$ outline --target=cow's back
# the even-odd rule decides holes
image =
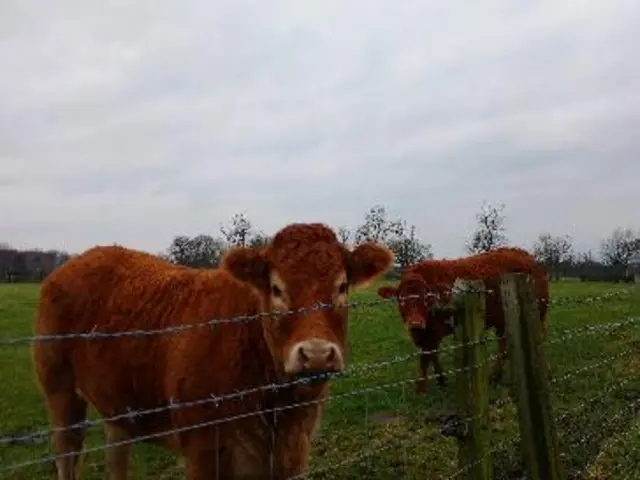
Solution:
[[[531,275],[534,280],[539,303],[541,320],[546,317],[549,289],[546,273],[542,267],[529,253],[522,249],[510,247],[505,247],[460,259],[442,260],[426,260],[413,266],[410,271],[418,273],[428,285],[434,287],[438,293],[447,293],[457,278],[462,278],[483,281],[489,292],[486,297],[487,325],[503,325],[504,319],[500,291],[500,277],[506,273],[523,273]]]
[[[245,323],[226,323],[214,328],[207,326],[184,329],[185,325],[202,324],[213,318],[226,319],[257,312],[258,301],[249,287],[233,279],[223,270],[198,270],[172,265],[151,255],[118,247],[96,247],[71,260],[50,275],[42,285],[41,302],[35,324],[35,334],[61,334],[77,332],[88,332],[116,334],[111,338],[73,339],[37,344],[34,351],[40,382],[55,382],[62,372],[72,372],[78,391],[103,415],[107,417],[166,404],[172,398],[184,401],[192,400],[200,393],[217,391],[239,383],[251,383],[251,379],[244,379],[239,357],[252,341],[259,343],[260,339],[254,328]],[[134,422],[122,422],[134,435],[170,428],[169,410],[157,414],[137,417]],[[129,331],[140,331],[149,333],[136,336],[117,334]],[[190,398],[177,398],[178,393]],[[163,329],[162,334],[152,332]]]

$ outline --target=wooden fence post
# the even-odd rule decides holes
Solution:
[[[457,436],[459,449],[458,458],[462,479],[489,480],[493,478],[492,458],[489,454],[489,443],[487,434],[489,403],[488,384],[487,346],[484,341],[485,329],[485,287],[482,281],[459,280],[454,283],[453,303],[457,311],[457,325],[454,337],[457,344],[455,349],[456,385],[456,394],[459,412],[459,420],[464,427]]]
[[[508,350],[511,365],[512,393],[518,406],[518,411],[523,459],[529,476],[532,480],[562,480],[566,478],[560,462],[556,429],[551,407],[548,378],[548,363],[540,344],[542,337],[542,331],[535,286],[532,276],[517,273],[504,275],[501,279],[501,295],[507,330]]]

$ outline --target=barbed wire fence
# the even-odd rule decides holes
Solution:
[[[443,372],[456,380],[444,389],[432,387],[424,397],[414,395],[418,358],[426,353],[405,348],[405,354],[397,351],[405,337],[386,338],[390,344],[388,355],[369,355],[374,361],[355,363],[342,373],[315,377],[330,378],[331,391],[324,400],[326,411],[313,447],[310,469],[297,478],[361,478],[381,479],[404,478],[470,478],[467,474],[487,459],[491,461],[493,478],[508,479],[531,478],[523,460],[524,445],[518,419],[520,406],[508,386],[521,373],[512,371],[505,385],[490,390],[489,410],[469,416],[458,408],[455,385],[498,359],[496,354],[487,354],[481,362],[462,363],[456,355],[461,351],[497,343],[499,339],[488,333],[475,341],[459,341],[449,338],[438,350],[439,355],[456,364]],[[567,479],[639,478],[640,448],[632,448],[640,433],[638,414],[640,410],[640,315],[636,289],[622,289],[595,296],[551,298],[549,336],[542,343],[552,374],[549,384],[562,464]],[[171,399],[166,404],[138,410],[129,410],[107,418],[96,417],[61,429],[43,426],[24,432],[0,432],[0,478],[48,478],[53,470],[52,463],[61,456],[48,451],[49,438],[55,431],[85,429],[94,430],[110,420],[132,420],[164,412],[207,405],[213,408],[225,402],[242,402],[251,394],[280,389],[306,383],[315,378],[306,378],[278,384],[259,385],[250,389],[195,399]],[[63,334],[0,339],[0,348],[20,347],[34,343],[78,339],[97,341],[110,338],[174,335],[200,328],[214,328],[230,323],[254,321],[266,315],[261,314],[168,327],[161,329],[112,332],[69,332]],[[85,455],[195,429],[207,428],[248,418],[270,415],[306,406],[313,402],[300,402],[207,421],[118,442],[89,445],[80,452],[68,453]],[[481,456],[462,466],[458,460],[461,438],[481,416],[486,419],[488,441]],[[398,315],[395,300],[376,298],[349,303],[363,322],[377,315],[383,322],[392,322]],[[584,322],[583,326],[559,329],[554,323],[563,313]],[[175,469],[160,478],[181,478],[181,472]],[[304,311],[330,309],[331,305],[320,305]],[[435,373],[428,376],[430,386],[439,377]],[[26,454],[35,450],[45,453],[39,457]],[[381,345],[372,342],[369,349],[377,351]],[[598,315],[604,312],[610,321],[599,320]],[[360,348],[352,336],[352,348]]]

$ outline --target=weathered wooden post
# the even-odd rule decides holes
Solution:
[[[567,478],[560,463],[556,429],[551,407],[548,378],[548,364],[544,351],[541,347],[542,331],[534,280],[528,274],[505,274],[501,280],[501,295],[507,330],[508,350],[511,365],[512,395],[517,403],[523,456],[528,475],[533,480],[558,480]]]
[[[488,415],[489,408],[487,346],[484,341],[485,329],[485,287],[482,281],[459,280],[454,283],[452,304],[457,318],[457,325],[454,336],[456,344],[455,352],[456,384],[456,391],[458,414],[455,419],[455,427],[443,428],[443,434],[457,437],[459,448],[458,459],[461,474],[459,478],[470,480],[489,480],[493,478],[492,458],[489,454],[489,441],[487,437]]]

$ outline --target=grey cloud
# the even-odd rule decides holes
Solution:
[[[506,202],[511,239],[525,244],[543,230],[575,234],[587,249],[618,224],[633,226],[640,193],[632,178],[640,173],[636,133],[640,103],[640,68],[636,63],[640,6],[628,0],[605,3],[593,0],[576,5],[545,1],[530,5],[491,1],[462,9],[446,4],[331,1],[304,5],[287,2],[197,2],[187,5],[115,1],[100,7],[77,1],[58,3],[9,1],[0,20],[0,70],[11,73],[0,77],[0,201],[12,208],[0,228],[0,240],[82,250],[94,243],[122,242],[148,250],[164,249],[173,234],[211,231],[237,211],[245,211],[260,228],[270,231],[290,221],[321,220],[337,225],[355,225],[373,203],[385,203],[392,213],[413,222],[439,255],[460,255],[482,199]]]

